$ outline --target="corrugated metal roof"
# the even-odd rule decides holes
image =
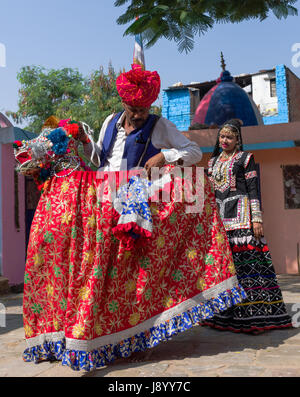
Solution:
[[[171,86],[166,89],[164,89],[164,91],[173,90],[177,90],[185,88],[198,88],[208,86],[212,86],[216,84],[217,80],[216,78],[215,80],[213,80],[197,83],[184,84],[180,86]],[[275,71],[275,67],[271,69],[261,70],[255,73],[243,73],[238,75],[234,75],[233,78],[236,80],[237,84],[239,80],[241,80],[249,78],[256,75],[268,73],[273,72]]]
[[[12,143],[16,140],[21,140],[19,141],[26,140],[30,140],[38,136],[36,134],[26,130],[24,130],[18,127],[7,127],[5,128],[0,128],[0,143],[6,144],[8,143]]]

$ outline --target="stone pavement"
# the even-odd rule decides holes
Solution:
[[[0,296],[0,302],[6,306],[6,327],[0,327],[0,377],[144,377],[300,377],[300,328],[281,330],[273,330],[257,336],[231,333],[219,331],[204,327],[195,327],[188,331],[175,337],[170,341],[159,345],[152,349],[152,353],[149,361],[134,363],[124,359],[118,360],[109,366],[88,373],[83,371],[78,372],[64,366],[59,362],[44,362],[37,364],[23,362],[22,355],[25,345],[22,323],[22,294],[9,294]],[[289,313],[296,319],[295,303],[299,305],[299,314],[298,319],[300,327],[300,276],[296,275],[280,275],[278,278]]]

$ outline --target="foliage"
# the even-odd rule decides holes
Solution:
[[[82,121],[88,124],[94,130],[94,139],[97,140],[103,122],[109,114],[118,112],[123,109],[115,84],[117,74],[110,63],[106,74],[102,66],[91,74],[88,78],[84,78],[79,72],[70,68],[66,68],[59,70],[52,69],[48,70],[39,66],[30,66],[22,67],[17,76],[21,86],[19,93],[18,112],[7,111],[6,114],[11,117],[18,124],[22,122],[28,123],[25,128],[32,132],[39,133],[44,122],[47,118],[53,115],[60,119],[70,118],[77,121]],[[161,115],[161,106],[152,106],[152,112]]]
[[[297,9],[293,6],[298,0],[183,0],[115,0],[115,6],[123,6],[130,1],[130,3],[125,13],[120,16],[117,21],[118,24],[126,24],[134,21],[127,29],[124,34],[127,35],[134,35],[143,33],[143,37],[146,41],[146,47],[150,47],[156,43],[159,39],[164,38],[175,41],[180,52],[188,52],[192,50],[194,45],[194,36],[203,34],[213,27],[215,23],[236,23],[248,20],[257,19],[262,21],[268,17],[271,12],[279,19],[286,18],[290,15],[298,15]]]
[[[48,71],[44,68],[39,66],[27,66],[22,68],[17,77],[21,85],[19,92],[19,100],[18,104],[19,108],[17,112],[8,111],[6,114],[12,117],[16,123],[29,122],[27,128],[34,132],[39,132],[45,120],[52,115],[58,116],[66,111],[70,112],[75,108],[80,107],[84,101],[84,97],[88,92],[88,88],[84,79],[80,73],[69,68],[65,68],[60,70],[56,70],[52,69]]]
[[[110,113],[122,110],[121,100],[116,89],[115,82],[117,75],[112,66],[109,65],[107,75],[102,67],[92,73],[90,77],[85,78],[76,70],[70,68],[66,68],[59,70],[52,69],[48,70],[39,66],[30,66],[22,67],[17,77],[21,85],[19,92],[18,112],[7,111],[6,114],[12,117],[16,123],[27,122],[26,130],[27,129],[33,132],[39,133],[44,122],[47,118],[53,115],[61,119],[71,118],[77,121],[84,121],[94,130],[97,135],[104,120]]]

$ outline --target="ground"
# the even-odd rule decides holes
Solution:
[[[25,348],[24,334],[22,324],[22,294],[8,294],[0,296],[0,302],[6,307],[6,327],[0,327],[0,377],[119,377],[246,377],[300,377],[300,275],[279,275],[278,278],[289,313],[299,322],[299,328],[280,330],[273,330],[257,336],[218,331],[202,327],[195,327],[188,331],[175,337],[171,341],[161,344],[154,348],[149,361],[133,363],[126,360],[119,360],[108,366],[89,373],[82,371],[78,372],[64,366],[60,362],[25,363],[22,359],[22,353]],[[298,304],[299,315],[297,317],[296,304]]]

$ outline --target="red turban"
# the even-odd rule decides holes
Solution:
[[[117,78],[116,83],[117,88],[118,92],[124,103],[128,104],[129,106],[140,107],[150,107],[152,103],[156,100],[160,91],[160,77],[156,71],[152,72],[143,70],[140,64],[133,64],[131,70],[127,72],[123,73]]]

